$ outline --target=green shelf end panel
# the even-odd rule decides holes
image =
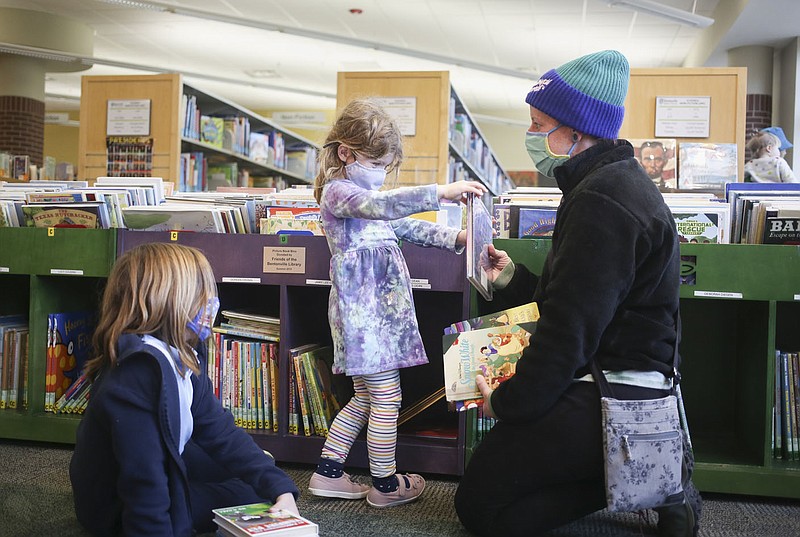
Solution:
[[[0,228],[0,273],[5,272],[16,274],[46,274],[80,276],[107,276],[116,256],[116,230],[110,229],[43,228]]]
[[[50,413],[43,413],[20,410],[12,411],[3,409],[0,413],[0,438],[21,440],[71,444],[75,443],[76,432],[80,419],[74,416],[63,416]]]

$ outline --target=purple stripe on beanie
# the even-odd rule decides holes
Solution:
[[[602,138],[616,139],[622,124],[624,116],[624,106],[617,106],[591,97],[569,85],[555,70],[550,70],[539,79],[527,96],[525,100],[530,105],[577,131]]]

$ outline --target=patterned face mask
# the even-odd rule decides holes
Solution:
[[[526,134],[526,149],[538,172],[548,177],[554,177],[554,169],[568,160],[577,142],[573,144],[566,155],[560,155],[553,153],[550,148],[548,138],[550,134],[562,126],[562,123],[547,132],[532,132],[528,131]]]
[[[385,182],[387,171],[383,168],[369,168],[360,163],[357,160],[352,163],[345,166],[346,177],[359,186],[368,190],[379,190]]]
[[[213,324],[220,306],[220,302],[218,297],[212,297],[196,316],[187,324],[187,328],[193,332],[199,337],[200,341],[205,341],[210,337]]]

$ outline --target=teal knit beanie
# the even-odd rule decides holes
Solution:
[[[619,51],[607,50],[586,55],[547,72],[534,84],[526,98],[527,103],[571,128],[584,133],[602,138],[615,139],[618,135],[624,116],[624,101],[627,94],[630,72],[628,61]]]

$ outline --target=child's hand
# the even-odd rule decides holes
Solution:
[[[278,496],[273,506],[268,510],[271,512],[277,512],[283,510],[299,515],[299,511],[298,511],[294,497],[292,493],[285,493]]]
[[[457,182],[437,186],[437,194],[439,199],[460,200],[464,194],[470,192],[478,195],[482,195],[487,192],[487,188],[482,184],[476,181],[459,181]]]

